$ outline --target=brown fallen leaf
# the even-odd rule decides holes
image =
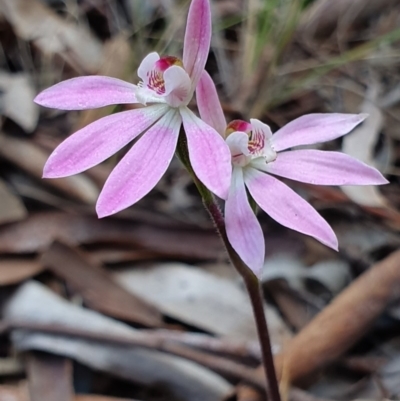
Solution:
[[[73,66],[83,72],[96,72],[98,69],[102,60],[102,44],[90,32],[83,24],[72,23],[61,17],[57,13],[40,1],[36,0],[0,0],[0,7],[1,11],[4,16],[12,26],[16,33],[21,39],[34,42],[44,54],[52,54],[57,53]]]
[[[18,124],[27,132],[32,132],[36,127],[39,115],[39,106],[33,102],[36,92],[33,87],[29,74],[19,73],[12,74],[0,71],[0,114],[8,117]]]
[[[373,167],[376,163],[374,157],[374,150],[384,123],[384,116],[382,111],[376,105],[377,100],[380,89],[380,85],[373,81],[370,87],[366,98],[362,106],[361,111],[370,115],[363,124],[355,128],[352,133],[344,137],[342,144],[342,148],[343,152]],[[366,185],[368,186],[342,186],[341,188],[346,195],[353,201],[363,206],[384,208],[388,207],[388,202],[381,193],[378,186]]]
[[[107,249],[95,249],[91,251],[87,255],[91,262],[97,264],[116,264],[130,262],[141,261],[154,260],[158,256],[162,256],[162,254],[157,254],[156,252],[147,250],[136,250],[116,248],[111,247]]]
[[[42,149],[34,145],[31,141],[20,139],[6,135],[0,133],[0,156],[5,159],[11,162],[29,174],[37,178],[42,178],[43,168],[48,156]],[[79,201],[90,204],[94,204],[99,194],[99,190],[91,180],[84,175],[79,175],[60,179],[51,179],[41,181],[46,185],[50,186]]]
[[[399,297],[400,291],[400,251],[396,251],[372,267],[357,279],[340,294],[301,331],[287,344],[282,353],[278,354],[275,360],[277,374],[282,378],[290,383],[295,382],[317,370],[322,368],[336,359],[360,339],[390,303]]]
[[[97,395],[75,395],[74,400],[75,401],[139,401],[137,400],[129,399],[123,398],[125,399],[112,397]]]
[[[291,384],[303,379],[337,359],[360,339],[387,307],[390,303],[399,298],[400,290],[400,251],[396,251],[372,267],[360,276],[341,293],[302,330],[288,342],[284,350],[275,357],[275,366],[278,378],[281,382],[281,389],[286,392]],[[260,380],[264,377],[263,369],[260,365],[256,372]],[[254,389],[250,394],[258,395],[258,391]]]
[[[50,247],[43,255],[42,260],[43,265],[53,271],[57,276],[61,277],[81,294],[84,300],[91,308],[120,319],[151,327],[163,325],[162,316],[159,311],[140,298],[130,293],[121,286],[102,268],[92,264],[79,252],[59,242],[55,242]]]
[[[174,227],[172,231],[170,227],[152,226],[127,220],[109,218],[100,220],[95,217],[74,215],[65,213],[51,212],[53,213],[31,213],[27,220],[0,228],[0,253],[29,253],[42,251],[48,247],[53,241],[57,239],[70,245],[103,243],[125,245],[135,248],[152,250],[162,255],[179,259],[185,258],[205,260],[210,259],[217,259],[224,255],[221,245],[215,233],[211,230],[199,230]]]
[[[233,279],[216,276],[197,267],[178,263],[163,263],[141,268],[123,269],[113,275],[122,286],[134,294],[140,296],[158,307],[163,313],[175,319],[215,334],[229,338],[249,340],[257,339],[256,329],[248,297],[237,281],[237,277]],[[270,328],[273,345],[276,349],[280,349],[282,345],[291,335],[289,330],[273,309],[265,305],[264,307],[270,322]]]
[[[0,179],[0,224],[8,223],[24,219],[27,215],[26,209],[23,203],[20,198],[12,193],[4,181]]]
[[[15,356],[11,357],[1,357],[0,360],[0,377],[5,378],[3,377],[10,376],[14,376],[14,377],[18,375],[24,374],[25,370],[25,367],[23,361],[19,358]]]
[[[18,386],[4,385],[0,385],[0,401],[32,401],[29,397],[28,392],[24,383],[22,383]],[[72,400],[75,401],[138,401],[140,400],[126,399],[97,395],[93,395],[89,394],[81,395],[78,394],[73,396]],[[51,400],[54,401],[54,399]]]
[[[72,369],[72,363],[68,359],[52,355],[43,354],[32,352],[27,355],[28,385],[30,401],[73,401]]]
[[[312,311],[310,311],[310,307],[299,299],[299,295],[292,289],[289,287],[288,283],[280,281],[265,285],[274,300],[285,319],[291,326],[297,330],[299,330],[305,326],[310,320],[312,316]]]
[[[349,200],[348,196],[344,194],[341,190],[331,187],[318,186],[314,186],[310,184],[300,184],[294,183],[295,187],[305,188],[310,196],[314,197],[319,200],[330,202],[334,202],[337,204],[343,203],[347,203]],[[366,212],[374,216],[387,220],[387,224],[399,229],[400,225],[400,212],[393,208],[388,207],[384,208],[380,207],[376,207],[364,206],[360,204],[359,206]]]
[[[241,384],[243,385],[238,386],[237,389],[237,401],[264,401],[265,397],[263,393],[258,389],[245,385]]]
[[[43,264],[36,259],[24,259],[8,259],[0,260],[0,286],[13,285],[32,277],[44,270]]]
[[[19,386],[4,385],[0,385],[0,401],[30,401],[26,386],[21,385]]]
[[[173,398],[188,401],[214,401],[222,398],[232,391],[232,387],[227,381],[217,374],[203,367],[184,358],[151,349],[146,349],[136,346],[129,347],[63,335],[47,334],[26,330],[14,330],[11,335],[15,348],[20,351],[39,350],[65,356],[76,360],[94,369],[110,373],[115,376],[138,383],[148,385],[163,382]],[[40,283],[32,281],[19,287],[4,308],[4,320],[9,321],[22,321],[33,324],[57,325],[68,329],[84,330],[98,337],[102,333],[134,339],[140,337],[140,331],[120,322],[90,310],[73,304],[58,296]],[[254,373],[251,369],[252,378]]]

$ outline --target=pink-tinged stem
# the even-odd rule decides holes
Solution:
[[[268,327],[263,305],[263,297],[260,283],[257,277],[248,266],[244,263],[236,252],[231,246],[226,233],[225,221],[222,213],[213,195],[198,179],[194,173],[189,160],[186,139],[181,135],[178,142],[177,152],[180,159],[191,175],[202,198],[205,207],[209,213],[212,219],[228,253],[231,263],[242,277],[249,295],[256,324],[258,336],[262,353],[262,357],[267,386],[266,390],[269,401],[281,401],[275,367]]]
[[[276,373],[274,363],[271,344],[268,327],[263,305],[263,296],[259,280],[248,266],[246,266],[231,246],[226,235],[225,226],[225,222],[221,212],[218,206],[213,198],[213,202],[208,202],[204,201],[205,206],[215,224],[219,234],[220,234],[231,261],[233,265],[242,277],[245,283],[246,288],[249,295],[256,324],[258,336],[262,353],[262,358],[267,385],[267,390],[268,400],[275,401],[281,401]]]

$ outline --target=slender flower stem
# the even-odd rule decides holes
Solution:
[[[281,400],[272,351],[271,343],[263,305],[262,294],[260,284],[258,279],[250,269],[243,262],[231,246],[227,238],[226,233],[224,220],[222,214],[214,200],[214,203],[204,203],[211,217],[214,222],[228,252],[232,263],[243,279],[250,298],[257,329],[261,350],[267,386],[268,399],[271,401],[279,401]]]
[[[266,318],[263,305],[262,293],[259,281],[254,274],[248,280],[244,279],[248,293],[250,297],[256,324],[259,339],[262,352],[263,362],[265,374],[268,385],[268,397],[270,401],[281,401],[279,387],[276,375],[269,332]]]
[[[194,173],[189,160],[185,138],[181,135],[178,142],[177,152],[180,159],[191,175],[202,197],[204,205],[209,213],[224,244],[233,265],[244,280],[247,291],[249,295],[255,319],[262,355],[263,363],[267,386],[267,393],[269,401],[281,401],[276,373],[274,363],[270,338],[264,310],[262,293],[260,284],[258,279],[247,265],[241,259],[231,245],[227,237],[224,217],[214,197],[211,193],[198,179]]]

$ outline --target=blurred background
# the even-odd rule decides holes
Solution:
[[[137,66],[148,52],[180,56],[189,1],[183,0],[0,0],[0,401],[213,401],[217,400],[264,401],[259,349],[249,302],[239,278],[231,266],[187,173],[176,159],[155,189],[139,203],[113,217],[97,220],[94,206],[105,179],[127,149],[84,174],[57,180],[41,180],[43,165],[54,148],[75,130],[115,111],[130,109],[128,105],[81,112],[67,112],[41,108],[32,101],[38,92],[64,79],[84,75],[106,75],[137,83]],[[212,48],[206,68],[216,82],[227,120],[258,118],[271,125],[273,131],[303,114],[325,112],[367,113],[371,116],[348,136],[317,148],[342,151],[380,169],[391,183],[382,187],[319,187],[286,181],[326,218],[339,237],[340,253],[332,251],[314,240],[280,226],[263,213],[259,216],[264,230],[267,251],[263,278],[266,307],[283,397],[295,401],[400,399],[400,390],[400,214],[399,162],[400,158],[400,1],[390,0],[212,0],[213,26]]]

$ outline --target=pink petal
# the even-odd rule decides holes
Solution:
[[[149,107],[117,113],[100,119],[76,132],[59,145],[50,156],[44,168],[43,176],[46,178],[53,178],[64,177],[79,173],[92,167],[100,163],[118,151],[166,113],[168,107],[164,105],[154,105]]]
[[[379,171],[343,153],[337,152],[314,150],[295,150],[280,153],[274,162],[266,164],[263,170],[276,175],[302,182],[319,185],[375,185],[384,184],[388,182]]]
[[[113,170],[107,180],[99,197],[96,207],[97,213],[100,218],[116,213],[134,204],[147,194],[158,182],[167,169],[173,156],[176,146],[181,123],[181,119],[177,110],[170,110],[153,126],[144,134]]]
[[[190,160],[194,171],[201,182],[211,191],[221,198],[226,199],[228,195],[232,171],[230,150],[225,142],[217,132],[193,114],[187,107],[180,109],[187,140]]]
[[[336,250],[338,247],[337,239],[332,229],[313,207],[286,185],[275,178],[252,168],[245,169],[245,182],[251,195],[257,203],[268,215],[279,223],[289,228],[311,236],[315,238],[322,243]]]
[[[348,133],[364,120],[368,114],[351,114],[327,113],[325,114],[313,114],[305,115],[287,124],[274,134],[271,139],[271,143],[275,151],[278,152],[296,146],[313,144],[332,140],[342,136]]]
[[[209,74],[204,70],[196,89],[196,99],[201,119],[213,128],[224,137],[226,128],[227,126],[225,118],[215,85]]]
[[[59,83],[39,93],[34,100],[38,104],[46,107],[67,110],[81,110],[97,108],[109,105],[135,103],[137,102],[134,91],[137,86],[119,79],[102,76],[84,76],[70,79]]]
[[[192,89],[196,88],[198,82],[204,69],[208,57],[211,40],[211,14],[209,0],[192,0],[189,10],[185,35],[183,53],[183,63],[185,68],[192,80]]]
[[[262,229],[256,217],[249,204],[243,178],[243,172],[241,167],[234,167],[232,177],[232,182],[228,198],[225,204],[225,216],[227,236],[232,246],[241,258],[256,275],[260,275],[264,263],[265,245]]]
[[[164,72],[165,92],[165,96],[166,100],[171,107],[178,107],[182,105],[186,105],[190,100],[192,95],[191,90],[191,81],[189,76],[186,71],[182,68],[178,66],[171,66]]]

